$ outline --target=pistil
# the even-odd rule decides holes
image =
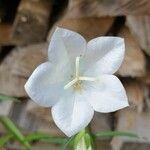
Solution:
[[[80,57],[76,57],[76,64],[75,62],[76,68],[76,78],[79,79],[79,65]]]

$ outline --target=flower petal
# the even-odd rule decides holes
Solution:
[[[53,66],[52,66],[50,62],[46,62],[37,67],[32,74],[25,85],[25,89],[28,95],[37,103],[42,106],[48,107],[53,105],[58,101],[60,96],[64,90],[63,87],[64,86],[65,74],[66,74],[65,69],[58,69]],[[61,71],[61,75],[60,77],[60,73]],[[66,70],[67,72],[67,69]]]
[[[84,60],[82,61],[85,61],[85,68],[87,69],[85,73],[86,75],[91,76],[89,75],[96,76],[97,76],[101,74],[112,74],[116,72],[120,66],[122,62],[123,61],[125,48],[123,39],[118,37],[98,37],[88,42],[87,49]]]
[[[71,136],[79,132],[79,131],[87,126],[91,120],[93,116],[94,112],[93,108],[83,99],[81,95],[78,95],[74,93],[75,94],[70,94],[65,96],[61,98],[61,100],[52,107],[52,115],[54,120],[56,124],[66,135],[70,137]]]
[[[85,85],[85,94],[84,98],[87,99],[92,106],[95,111],[106,113],[110,112],[114,112],[115,111],[123,108],[128,106],[128,102],[125,90],[119,79],[116,76],[112,75],[101,75],[98,81],[91,83],[93,82],[86,82]]]
[[[82,55],[83,55],[86,49],[86,42],[84,38],[79,34],[75,32],[65,29],[57,27],[55,31],[52,36],[50,43],[48,52],[49,60],[53,63],[57,64],[62,62],[62,60],[67,60],[68,58],[71,62],[75,62],[75,57]]]

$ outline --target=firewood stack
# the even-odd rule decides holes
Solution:
[[[18,97],[21,101],[21,103],[7,102],[0,102],[0,115],[8,115],[22,128],[27,131],[40,131],[53,134],[54,135],[63,135],[54,123],[50,114],[50,109],[40,107],[31,101],[24,90],[24,84],[33,71],[38,65],[47,60],[47,48],[52,34],[57,26],[66,28],[78,32],[85,37],[88,41],[93,38],[100,36],[116,36],[123,37],[125,40],[126,49],[124,62],[116,74],[122,82],[126,90],[130,104],[131,106],[115,113],[109,114],[104,114],[96,113],[92,122],[92,128],[93,132],[108,130],[129,131],[138,134],[141,138],[137,140],[129,138],[115,137],[111,139],[111,144],[106,144],[104,148],[110,150],[110,147],[115,150],[124,150],[128,149],[133,150],[149,150],[150,144],[150,139],[148,139],[150,132],[150,4],[149,0],[99,0],[73,0],[65,1],[55,0],[15,0],[12,11],[10,12],[4,9],[0,9],[0,81],[0,94]],[[13,11],[14,15],[9,16]]]

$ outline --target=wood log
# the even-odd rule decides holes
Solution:
[[[4,60],[1,64],[0,67],[0,93],[3,94],[13,96],[22,97],[27,96],[27,95],[24,89],[24,85],[27,79],[38,65],[46,61],[47,45],[48,44],[41,44],[33,45],[21,48],[21,46],[19,49],[19,47],[13,50],[12,51]]]
[[[147,85],[150,85],[150,58],[148,57],[147,56],[146,63],[146,74],[144,76],[137,78]]]
[[[12,25],[10,24],[5,24],[7,23],[3,24],[5,23],[2,24],[1,22],[0,27],[0,44],[1,46],[10,45],[12,44],[11,37],[12,29]]]
[[[146,144],[146,143],[150,142],[149,140],[150,130],[149,132],[150,118],[150,111],[148,110],[146,110],[140,114],[137,113],[137,112],[130,108],[129,108],[127,109],[122,110],[117,113],[117,123],[116,130],[120,131],[124,131],[133,133],[137,134],[137,135],[142,138],[136,139],[138,138],[120,137],[114,137],[111,143],[114,150],[117,150],[124,149],[123,146],[125,146],[125,143],[130,142],[130,143],[134,143],[134,149],[132,150],[141,150],[137,147],[140,146],[136,143],[143,143],[143,148]],[[126,145],[128,148],[129,150],[130,148],[130,144]],[[146,147],[144,150],[148,150]]]
[[[150,55],[150,16],[127,16],[127,24],[130,29],[132,33],[138,41],[142,49],[149,55]]]
[[[56,145],[47,143],[37,142],[39,143],[36,143],[32,146],[33,150],[39,150],[43,149],[44,150],[60,150],[61,145],[60,147],[60,145]],[[66,150],[69,150],[69,148],[66,148]]]
[[[12,37],[14,44],[21,45],[25,45],[31,43],[36,43],[42,41],[44,41],[47,33],[49,21],[50,13],[51,13],[52,1],[48,0],[21,0],[21,2],[18,8],[18,10],[14,23]]]
[[[82,18],[74,19],[70,18],[68,19],[65,15],[61,20],[57,22],[54,26],[49,32],[47,40],[50,41],[51,36],[54,31],[56,27],[56,26],[72,30],[73,31],[80,33],[87,41],[91,39],[95,38],[99,36],[106,35],[107,31],[108,32],[112,25],[114,21],[114,18],[108,18],[110,17],[102,18],[92,18],[94,17],[88,18]],[[69,13],[68,11],[67,14]],[[89,31],[90,28],[90,33]]]
[[[125,77],[126,76],[137,77],[144,76],[146,71],[145,72],[146,68],[146,64],[145,60],[144,55],[138,44],[135,39],[131,34],[128,29],[129,28],[124,27],[120,32],[118,35],[119,36],[124,38],[125,40],[125,57],[123,63],[119,69],[117,73],[120,75]]]
[[[111,119],[112,119],[110,114],[103,114],[98,112],[94,112],[94,116],[91,122],[91,129],[92,133],[100,132],[103,131],[107,131],[111,130],[111,125],[112,127],[111,123]]]
[[[145,101],[146,105],[150,110],[150,86],[146,86],[144,96],[145,94]]]
[[[41,149],[46,150],[60,150],[61,145],[57,145],[49,143],[39,142],[34,142],[36,143],[32,143],[32,150],[43,150]],[[5,149],[0,149],[3,150],[22,150],[23,148],[23,146],[17,143],[8,143],[5,147],[7,148]],[[66,148],[66,150],[70,150],[70,148]]]
[[[2,46],[0,46],[0,55],[2,51]]]
[[[145,76],[144,76],[140,78],[137,78],[146,84],[150,85],[150,71],[148,71]]]
[[[18,120],[18,124],[24,129],[31,132],[32,131],[37,131],[51,134],[52,135],[60,135],[60,136],[64,135],[57,127],[52,118],[50,108],[47,108],[41,107],[35,103],[31,100],[29,100],[24,111],[20,117],[19,116],[20,120]]]
[[[89,17],[94,16],[92,17],[110,16],[114,16],[131,15],[149,15],[150,13],[150,5],[149,0],[121,0],[123,1],[117,0],[70,0],[69,7],[69,11],[72,13],[68,13],[68,17]]]
[[[19,76],[21,76],[27,78],[28,78],[37,66],[42,63],[46,61],[47,61],[48,45],[47,43],[41,43],[39,44],[31,45],[24,47],[17,48],[19,49],[17,54],[17,58],[14,63],[13,66],[12,70],[12,74]]]
[[[12,107],[13,102],[8,100],[9,101],[0,101],[0,117],[3,116],[8,116]]]
[[[7,56],[5,60],[1,63],[0,68],[0,93],[5,95],[16,96],[20,96],[25,94],[25,92],[23,86],[25,83],[26,79],[24,78],[19,78],[16,76],[12,76],[11,72],[12,68],[12,66],[17,57],[17,50],[12,50],[14,51]]]
[[[144,103],[145,95],[145,91],[146,89],[145,84],[144,84],[141,82],[135,79],[124,79],[122,82],[125,88],[129,102],[131,108],[132,107],[138,111],[139,113],[142,112]]]

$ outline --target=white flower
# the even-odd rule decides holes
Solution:
[[[49,47],[48,53],[48,57],[49,61],[44,63],[37,67],[30,77],[25,85],[26,91],[31,98],[38,104],[45,107],[53,107],[51,108],[53,118],[56,124],[67,136],[71,136],[75,134],[88,125],[92,118],[94,113],[94,110],[100,112],[105,113],[112,112],[125,107],[128,106],[128,102],[127,98],[126,93],[121,83],[117,77],[111,74],[116,72],[120,66],[124,57],[124,39],[117,37],[100,37],[93,39],[87,43],[83,37],[77,33],[66,29],[57,28],[52,37]]]

